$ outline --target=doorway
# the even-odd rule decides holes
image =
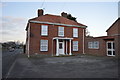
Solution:
[[[59,43],[58,53],[61,55],[64,55],[64,41],[60,42]]]
[[[108,41],[107,44],[107,56],[115,56],[115,46],[114,41]]]

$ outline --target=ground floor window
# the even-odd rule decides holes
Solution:
[[[78,41],[73,41],[73,51],[78,51]]]
[[[40,51],[48,51],[48,40],[40,40]]]
[[[91,42],[88,42],[88,48],[91,49],[99,49],[99,41],[95,41]]]

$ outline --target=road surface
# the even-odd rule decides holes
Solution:
[[[18,54],[22,53],[22,49],[14,49],[16,50],[9,52],[11,51],[7,50],[2,51],[2,78],[6,78],[9,73],[9,71],[12,65],[17,57]]]
[[[27,56],[26,55],[20,54],[15,61],[15,63],[11,70],[9,76],[8,74],[8,78],[114,78],[118,78],[118,60],[114,57],[106,57],[90,56],[84,55],[78,56],[60,57],[33,57],[27,58]],[[117,79],[113,79],[115,80]]]

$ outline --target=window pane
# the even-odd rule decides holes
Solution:
[[[78,51],[78,41],[73,41],[73,51]]]
[[[99,48],[99,43],[100,42],[96,41],[94,43],[94,48],[98,48],[97,49]]]
[[[112,55],[112,51],[108,51],[108,55]]]
[[[88,48],[98,49],[99,47],[99,42],[97,41],[93,41],[95,42],[88,42]]]
[[[113,49],[115,49],[115,45],[113,41]]]
[[[88,42],[88,48],[91,48],[92,43],[90,42]]]
[[[59,43],[59,49],[62,49],[62,43]]]
[[[108,49],[111,49],[111,43],[108,43]]]
[[[113,51],[113,55],[115,55],[115,51]]]
[[[94,48],[94,42],[91,42],[91,48]]]
[[[40,44],[41,48],[40,46],[40,51],[48,51],[48,40],[41,40],[41,46]]]
[[[64,27],[58,27],[58,36],[64,36]]]
[[[46,25],[41,25],[41,35],[48,35],[48,26]]]
[[[78,28],[73,28],[73,37],[78,37]]]

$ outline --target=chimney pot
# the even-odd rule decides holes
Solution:
[[[38,17],[43,15],[44,12],[43,9],[38,9]]]
[[[63,12],[62,11],[61,16],[68,18],[67,17],[67,13]]]

